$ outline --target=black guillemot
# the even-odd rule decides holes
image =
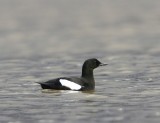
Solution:
[[[37,82],[41,85],[42,89],[47,89],[64,90],[68,90],[81,91],[94,90],[95,87],[95,83],[93,74],[93,70],[98,67],[100,66],[104,66],[108,64],[104,64],[97,60],[98,59],[93,58],[91,59],[89,59],[85,61],[82,67],[82,72],[81,77],[62,77],[46,81],[47,82]]]

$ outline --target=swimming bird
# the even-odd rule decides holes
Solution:
[[[94,69],[100,66],[104,66],[108,64],[104,64],[97,60],[98,59],[93,58],[91,59],[89,59],[85,61],[82,67],[82,72],[81,77],[62,77],[46,81],[47,82],[37,82],[41,85],[42,89],[49,89],[62,90],[66,90],[81,91],[94,90],[95,88],[95,82],[93,72]]]

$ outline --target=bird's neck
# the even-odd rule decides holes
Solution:
[[[86,69],[86,67],[84,65],[82,68],[82,76],[81,74],[82,78],[88,79],[87,80],[94,83],[93,69]]]

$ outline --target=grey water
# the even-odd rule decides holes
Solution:
[[[82,0],[78,1],[72,0],[45,0],[23,1],[17,0],[11,1],[7,0],[1,1],[0,2],[0,92],[0,123],[81,123],[85,122],[90,123],[159,123],[160,121],[160,12],[160,1],[142,0],[135,1],[121,0],[116,1],[106,0],[96,1],[98,0]],[[81,76],[81,67],[85,59],[97,57],[102,62],[110,65],[98,68],[94,70],[94,74],[96,83],[96,87],[94,91],[90,92],[64,91],[48,90],[44,90],[35,82],[44,81],[63,76]]]

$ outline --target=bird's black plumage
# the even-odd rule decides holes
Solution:
[[[50,80],[46,82],[40,82],[39,84],[41,85],[42,89],[47,89],[64,90],[75,90],[80,91],[89,90],[93,90],[95,87],[95,83],[93,74],[93,70],[98,67],[101,66],[108,65],[106,64],[102,64],[101,62],[94,58],[90,59],[89,59],[85,61],[82,67],[82,72],[81,77],[62,77]],[[68,81],[68,86],[67,84]]]

